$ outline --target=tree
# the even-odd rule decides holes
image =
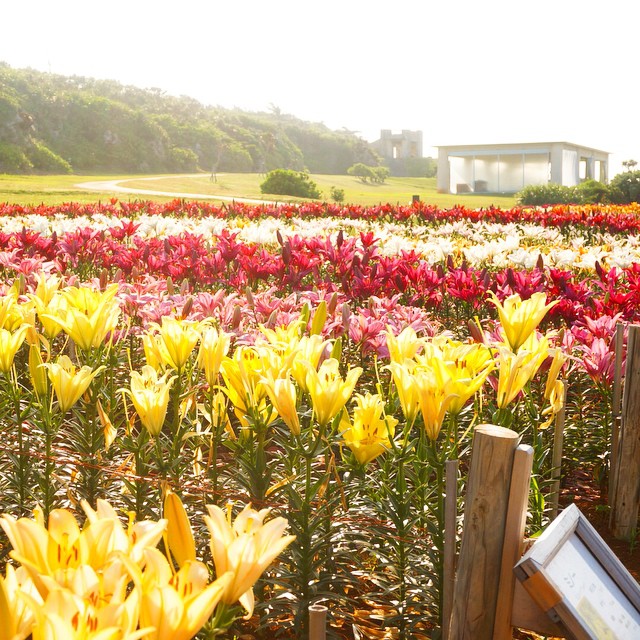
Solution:
[[[270,194],[285,195],[317,199],[321,197],[321,193],[315,182],[311,181],[307,173],[284,169],[275,169],[268,173],[265,180],[260,185],[261,192]]]
[[[628,170],[626,171],[631,171],[637,166],[638,162],[632,159],[630,159],[622,162],[622,166],[623,166]]]
[[[364,164],[365,163],[356,163],[347,169],[347,174],[359,178],[363,183],[367,183],[367,180],[370,179],[374,182],[374,174],[373,170],[374,168]]]
[[[618,204],[626,204],[640,201],[640,170],[629,170],[616,175],[609,184],[611,201]]]
[[[389,176],[390,172],[389,168],[382,166],[377,167],[371,167],[372,173],[372,181],[381,184],[383,184]]]

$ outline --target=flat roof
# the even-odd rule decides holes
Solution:
[[[436,145],[436,148],[443,148],[455,150],[472,149],[480,150],[483,149],[512,148],[532,148],[536,147],[543,148],[549,147],[553,145],[560,145],[564,147],[573,147],[586,150],[593,151],[603,154],[610,154],[611,152],[579,144],[563,141],[553,141],[549,142],[527,142],[505,143],[468,144],[464,145],[459,144],[453,145]]]

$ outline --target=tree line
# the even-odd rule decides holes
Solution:
[[[204,105],[189,96],[172,96],[157,88],[142,89],[112,81],[76,76],[65,76],[26,69],[15,69],[0,61],[0,173],[92,173],[257,172],[266,173],[277,168],[328,174],[344,174],[357,163],[378,167],[382,161],[365,140],[348,131],[334,131],[319,123],[311,123],[283,113],[276,107],[264,112],[251,112]]]

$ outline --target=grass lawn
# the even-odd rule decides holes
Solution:
[[[0,178],[0,201],[25,205],[49,204],[55,205],[67,202],[93,202],[116,198],[123,201],[140,199],[167,200],[175,196],[165,196],[123,193],[107,188],[103,191],[84,190],[76,185],[86,182],[121,180],[120,186],[132,188],[183,194],[196,194],[213,196],[212,201],[217,194],[223,198],[245,198],[284,201],[295,201],[300,199],[262,194],[259,186],[265,176],[261,174],[218,174],[216,180],[212,180],[210,174],[191,175],[141,176],[88,176],[66,175],[44,176],[21,176],[2,174]],[[485,194],[473,194],[455,195],[437,193],[435,178],[389,178],[385,184],[364,184],[352,176],[312,174],[311,178],[323,193],[323,199],[330,200],[331,186],[345,190],[345,203],[372,205],[383,203],[400,204],[410,203],[414,194],[424,201],[446,209],[461,204],[471,208],[494,206],[508,208],[515,205],[515,200],[512,196]]]

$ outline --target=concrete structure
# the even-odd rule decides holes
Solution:
[[[381,130],[381,135],[380,139],[372,143],[373,148],[378,152],[383,159],[388,160],[397,160],[409,158],[421,158],[423,151],[422,132],[418,131],[402,130],[401,133],[394,133],[390,130]]]
[[[484,192],[499,193],[515,193],[525,186],[555,183],[567,186],[574,186],[587,179],[593,179],[606,183],[608,179],[609,152],[564,142],[438,146],[438,162],[437,185],[439,192],[460,193]]]

